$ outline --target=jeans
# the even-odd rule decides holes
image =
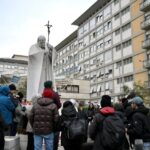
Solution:
[[[144,142],[143,145],[143,150],[150,150],[150,142]]]
[[[53,150],[53,143],[54,137],[54,133],[50,133],[52,134],[44,135],[34,135],[34,150],[42,150],[42,149],[43,139],[45,144],[46,150]]]
[[[54,135],[54,142],[53,147],[54,145],[53,150],[58,150],[59,138],[59,132],[55,132]]]

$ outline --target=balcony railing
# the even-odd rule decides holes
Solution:
[[[144,67],[148,69],[150,68],[150,58],[149,60],[145,60],[144,63]]]
[[[150,47],[150,38],[149,38],[143,41],[143,43],[142,48],[147,49],[149,49]]]
[[[146,81],[145,82],[145,87],[149,89],[150,89],[150,80]]]
[[[146,1],[141,3],[140,10],[145,12],[148,11],[149,11],[150,7],[150,0],[148,0]]]
[[[146,30],[150,29],[150,19],[148,19],[144,20],[141,24],[141,28]]]

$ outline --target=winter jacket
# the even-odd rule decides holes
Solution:
[[[102,108],[101,108],[99,113],[98,113],[93,117],[93,121],[92,121],[90,126],[89,127],[89,135],[92,140],[94,140],[94,145],[93,150],[108,150],[108,149],[103,147],[100,139],[100,135],[102,131],[103,125],[103,121],[106,115],[107,116],[115,114],[115,112],[114,108],[110,107],[104,107]],[[116,150],[115,148],[114,150]]]
[[[60,99],[60,98],[57,92],[56,93],[53,89],[49,88],[45,88],[43,93],[43,97],[51,98],[52,100],[53,98],[53,102],[57,105],[58,110],[61,106]],[[45,95],[46,96],[44,96],[44,95]]]
[[[137,139],[143,139],[143,141],[147,141],[150,142],[150,125],[149,127],[150,121],[150,116],[148,116],[149,111],[148,107],[147,109],[144,105],[140,106],[139,105],[138,109],[135,110],[132,115],[131,124],[128,128],[127,134],[128,133],[134,140]]]
[[[46,98],[42,97],[37,100],[37,102],[33,107],[31,111],[30,117],[29,117],[31,125],[32,125],[34,134],[39,135],[46,135],[52,133],[50,132],[54,132],[54,128],[55,124],[58,120],[58,112],[56,104],[54,103],[52,99],[48,98]]]
[[[69,141],[67,137],[66,129],[65,126],[65,122],[72,120],[73,118],[77,116],[77,113],[75,107],[73,105],[69,105],[67,106],[62,108],[62,114],[60,118],[61,120],[60,125],[61,123],[61,132],[62,130],[61,137],[61,145],[64,146],[69,146],[73,144],[74,146],[74,143]]]
[[[5,124],[8,125],[12,123],[13,119],[13,112],[15,109],[15,107],[10,98],[8,95],[10,91],[9,87],[7,86],[0,86],[0,111],[4,120]]]

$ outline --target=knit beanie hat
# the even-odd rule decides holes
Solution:
[[[108,95],[103,95],[100,103],[101,105],[101,107],[105,107],[110,106],[111,107],[112,106],[111,101],[111,97]]]
[[[45,81],[44,83],[44,87],[47,88],[52,88],[52,81]]]
[[[47,88],[46,87],[43,91],[43,92],[42,96],[48,98],[52,98],[53,96],[53,91],[51,89]]]

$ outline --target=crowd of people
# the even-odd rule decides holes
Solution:
[[[89,102],[88,106],[84,106],[86,105],[73,99],[68,100],[61,104],[60,98],[58,93],[53,90],[53,85],[52,81],[47,81],[43,83],[44,89],[41,95],[35,95],[32,99],[32,103],[31,107],[26,108],[23,104],[22,100],[24,96],[21,91],[17,90],[14,84],[0,86],[0,150],[4,150],[5,141],[4,136],[14,136],[17,134],[27,134],[28,139],[27,146],[27,150],[42,150],[43,142],[46,150],[58,150],[59,140],[61,144],[64,148],[64,150],[129,150],[135,147],[136,140],[142,140],[143,142],[142,146],[143,150],[150,150],[150,115],[149,108],[146,108],[144,104],[144,100],[133,92],[131,92],[128,96],[123,98],[116,103],[112,103],[111,97],[108,95],[103,95],[100,99],[100,104],[95,106],[92,102]]]

